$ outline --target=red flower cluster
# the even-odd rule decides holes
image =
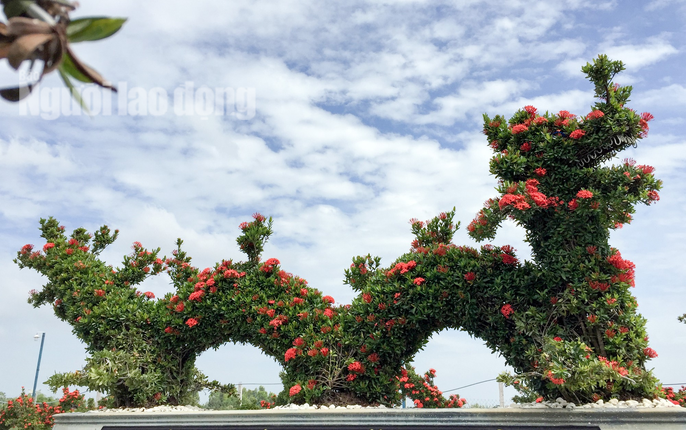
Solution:
[[[415,268],[417,264],[414,260],[411,260],[410,262],[404,263],[401,262],[396,264],[393,268],[386,272],[386,276],[389,277],[394,275],[399,272],[400,274],[404,274]]]
[[[510,317],[514,312],[514,311],[511,305],[510,304],[506,304],[501,307],[501,312],[505,318],[509,319]]]
[[[499,206],[502,211],[506,206],[512,205],[515,208],[519,210],[525,210],[531,207],[526,201],[525,196],[518,194],[505,194],[499,201]]]
[[[658,355],[656,351],[654,349],[647,347],[643,351],[646,356],[650,358],[654,358],[658,357]]]
[[[638,135],[642,138],[646,137],[648,133],[649,129],[649,127],[648,122],[655,118],[654,117],[651,113],[649,113],[645,112],[641,114],[639,122],[639,125],[643,131]]]
[[[201,300],[202,296],[206,293],[202,290],[198,290],[191,294],[188,299],[190,301],[194,301],[201,302]]]
[[[348,369],[349,371],[361,374],[365,372],[365,368],[363,364],[358,361],[356,361],[348,365]]]
[[[184,323],[189,327],[193,327],[198,324],[198,320],[194,318],[190,318]]]
[[[563,378],[556,378],[551,371],[548,371],[547,376],[547,377],[553,384],[557,385],[561,385],[565,382]]]
[[[295,384],[297,385],[292,386],[289,391],[289,395],[292,397],[298,394],[302,389],[302,388],[299,384]]]
[[[588,114],[587,113],[586,119],[588,120],[592,120],[601,118],[605,115],[604,114],[602,111],[598,110],[593,110],[593,111]]]
[[[528,131],[528,126],[524,124],[516,124],[518,125],[514,125],[511,130],[512,134],[517,134]]]
[[[295,348],[289,348],[286,352],[284,358],[285,362],[287,362],[290,360],[295,358],[297,354],[298,350]]]
[[[585,134],[585,131],[580,129],[577,129],[570,133],[570,138],[574,139],[578,139],[582,138]]]
[[[273,267],[280,264],[279,260],[275,258],[269,258],[260,269],[262,271],[266,273],[272,272],[271,271],[275,268]]]
[[[514,257],[508,254],[502,253],[501,256],[502,260],[504,264],[517,264],[518,262],[517,258]]]
[[[579,198],[584,199],[588,199],[593,197],[593,193],[587,190],[581,190],[577,192],[576,197]]]
[[[622,376],[627,376],[629,372],[628,371],[625,367],[621,367],[617,361],[611,361],[606,358],[600,355],[597,359],[607,367],[612,369],[619,373]]]

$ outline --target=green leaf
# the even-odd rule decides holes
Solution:
[[[90,111],[78,92],[71,82],[66,71],[65,71],[62,66],[58,69],[60,76],[65,84],[70,90],[72,96],[80,105],[86,114],[90,115]]]
[[[89,17],[77,19],[70,22],[67,28],[67,35],[69,42],[74,43],[85,41],[94,41],[103,39],[112,35],[118,31],[126,21],[126,18]]]

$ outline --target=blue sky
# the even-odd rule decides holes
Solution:
[[[19,106],[0,103],[0,274],[0,343],[7,352],[1,358],[0,390],[12,395],[32,386],[39,344],[31,339],[38,330],[47,332],[40,380],[56,372],[75,370],[83,366],[83,347],[49,308],[34,309],[26,303],[28,291],[43,284],[38,274],[20,270],[10,261],[25,242],[39,245],[38,218],[56,216],[69,230],[81,226],[91,230],[103,224],[122,230],[120,238],[102,257],[117,265],[134,240],[169,254],[180,236],[198,267],[210,266],[223,258],[242,258],[235,244],[239,224],[257,211],[275,218],[275,234],[264,255],[281,259],[283,267],[343,303],[352,301],[352,291],[341,283],[352,256],[369,253],[381,256],[386,265],[410,248],[409,218],[425,219],[456,205],[458,219],[466,226],[487,198],[495,196],[496,179],[488,174],[490,152],[481,130],[482,113],[509,115],[529,103],[541,111],[587,113],[595,100],[579,68],[602,52],[627,64],[627,70],[616,81],[634,87],[631,107],[655,114],[648,139],[622,155],[653,166],[665,184],[658,205],[638,208],[634,223],[612,233],[611,243],[637,265],[636,295],[658,358],[650,362],[663,382],[686,382],[681,358],[686,354],[686,327],[675,319],[686,311],[686,291],[681,273],[684,232],[686,141],[680,128],[686,124],[685,34],[686,1],[634,1],[365,1],[321,2],[301,0],[209,2],[123,0],[109,3],[85,1],[73,16],[104,15],[129,17],[122,31],[108,40],[75,46],[78,55],[113,82],[147,90],[160,86],[170,94],[186,82],[209,87],[254,88],[255,117],[185,115],[65,116],[50,120],[20,114]],[[504,360],[464,333],[449,330],[434,337],[414,361],[418,370],[436,368],[439,388],[446,390],[493,377],[505,369]],[[279,367],[254,347],[229,345],[201,356],[198,365],[211,378],[225,382],[278,382]],[[521,229],[506,223],[493,244],[513,244],[521,258],[530,255]],[[497,400],[497,385],[490,383],[459,391],[467,399]],[[161,295],[170,289],[162,277],[140,287]],[[0,81],[8,86],[18,79],[5,65],[0,72]],[[475,245],[462,228],[455,237],[455,243]],[[42,88],[61,87],[57,76],[48,77]]]

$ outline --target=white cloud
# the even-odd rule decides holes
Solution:
[[[667,57],[675,54],[679,51],[668,42],[660,40],[655,40],[646,44],[601,45],[600,51],[606,54],[612,59],[621,59],[629,70],[634,71],[661,61]]]
[[[656,25],[630,38],[632,30],[603,3],[594,9],[618,37],[600,43],[581,36],[578,26],[592,2],[573,1],[543,4],[520,1],[459,2],[381,1],[323,2],[303,1],[268,2],[269,7],[251,2],[126,1],[105,3],[83,2],[82,14],[130,16],[125,28],[110,40],[77,46],[82,58],[112,80],[146,88],[161,86],[170,91],[189,80],[197,86],[256,88],[256,117],[248,121],[219,117],[73,117],[49,121],[18,115],[16,107],[1,103],[0,162],[0,229],[4,301],[0,306],[0,342],[25,357],[33,357],[32,331],[51,327],[44,372],[74,370],[83,361],[82,347],[48,309],[33,310],[25,302],[27,291],[40,285],[40,278],[9,263],[12,255],[26,242],[38,243],[37,218],[55,214],[69,229],[83,225],[89,229],[105,223],[122,231],[121,239],[102,255],[116,265],[135,239],[168,255],[179,236],[198,266],[210,266],[221,258],[242,258],[235,244],[239,223],[256,211],[275,216],[275,233],[264,254],[280,258],[286,270],[302,276],[343,303],[351,301],[354,292],[342,285],[343,271],[353,255],[372,253],[388,264],[410,247],[409,217],[427,218],[455,206],[464,228],[487,198],[494,196],[495,179],[487,173],[490,151],[480,130],[481,112],[509,114],[528,104],[554,112],[564,109],[583,115],[593,101],[590,86],[581,80],[580,65],[592,59],[588,48],[601,45],[611,57],[623,60],[646,88],[636,91],[636,106],[680,106],[685,82],[676,74],[665,88],[656,87],[647,66],[665,60],[684,62]],[[671,307],[665,312],[656,301],[640,307],[656,329],[675,335],[680,328],[665,315],[676,312],[685,295],[679,288],[679,254],[669,251],[679,246],[683,201],[684,146],[678,128],[685,116],[677,109],[651,123],[656,132],[633,156],[656,166],[667,180],[660,204],[638,213],[634,224],[612,237],[638,263],[640,302],[648,297],[643,285]],[[476,369],[490,376],[502,370],[504,362],[461,334],[449,332],[438,335],[418,358],[418,370],[434,366],[444,390],[477,381]],[[277,380],[278,368],[255,349],[227,347],[218,353],[204,355],[199,363],[229,383],[246,374],[264,374],[269,382]],[[660,371],[665,378],[679,375],[683,343],[670,345],[664,334],[653,336],[661,344]],[[33,359],[11,364],[6,357],[2,364],[17,368],[0,389],[14,395],[33,375]],[[512,243],[523,258],[529,254],[522,230],[506,222],[495,243]],[[170,288],[161,277],[144,286],[159,295]],[[471,398],[496,397],[490,389],[459,392]],[[9,331],[17,317],[32,322],[29,326]],[[461,229],[455,242],[474,244]],[[50,76],[43,86],[60,85],[56,76]],[[228,366],[236,372],[219,373]]]

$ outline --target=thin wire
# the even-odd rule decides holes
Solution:
[[[686,382],[682,382],[684,383],[664,383],[661,385],[666,386],[677,386],[686,385]]]
[[[282,385],[282,383],[249,383],[241,382],[239,383],[233,383],[233,385],[240,385],[238,384],[245,385]]]
[[[494,379],[490,379],[474,383],[460,387],[452,389],[446,391],[442,391],[445,393],[458,390],[460,389],[469,387],[480,384],[493,381],[496,381],[496,378],[492,378]]]

